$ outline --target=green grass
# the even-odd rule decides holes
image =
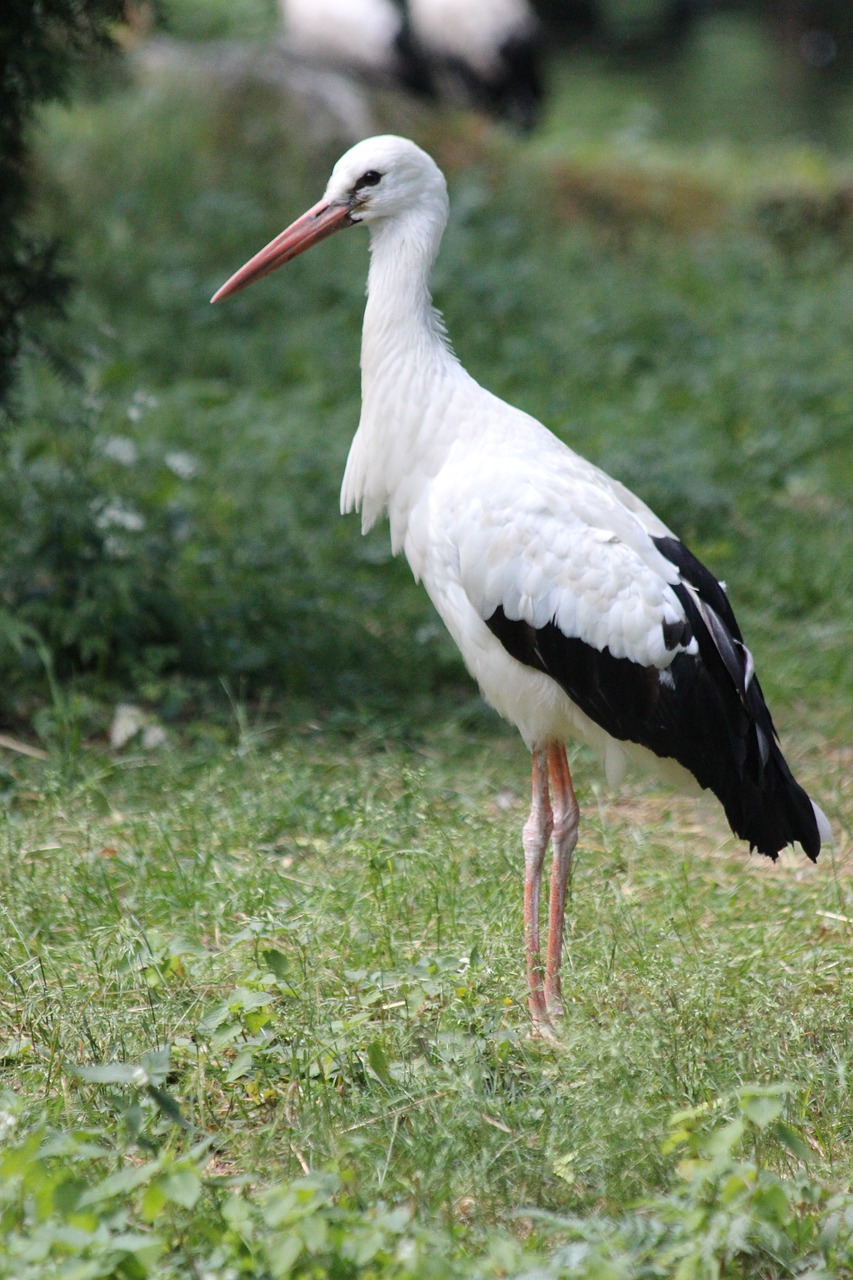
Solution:
[[[310,1170],[336,1176],[357,1205],[412,1205],[422,1226],[462,1229],[468,1248],[481,1253],[495,1228],[515,1237],[533,1212],[605,1216],[667,1189],[674,1172],[661,1147],[673,1111],[729,1099],[745,1084],[788,1084],[783,1135],[797,1134],[792,1152],[779,1137],[761,1138],[760,1157],[793,1178],[807,1175],[839,1189],[853,1177],[849,1072],[853,1010],[846,975],[853,907],[847,863],[830,852],[814,870],[791,853],[775,868],[734,851],[709,807],[629,788],[616,802],[596,796],[594,769],[581,757],[577,770],[585,821],[575,876],[568,951],[566,1027],[557,1048],[529,1040],[522,969],[520,828],[525,809],[523,752],[446,733],[406,748],[365,733],[357,742],[307,729],[295,741],[245,737],[241,750],[204,747],[109,761],[100,753],[77,756],[62,769],[29,765],[10,774],[3,868],[3,1059],[25,1126],[41,1114],[68,1133],[96,1131],[114,1169],[134,1151],[184,1153],[192,1139],[212,1142],[214,1177],[284,1184]],[[146,1098],[111,1063],[135,1063],[164,1049],[170,1054],[156,1093]]]
[[[722,850],[722,827],[692,835],[683,808],[667,816],[668,801],[644,802],[652,830],[641,838],[632,829],[634,815],[584,797],[588,821],[575,879],[565,1051],[527,1044],[520,934],[520,827],[526,804],[518,784],[523,762],[481,746],[467,759],[443,741],[430,754],[330,742],[313,735],[292,746],[249,753],[110,765],[91,760],[94,778],[42,777],[40,798],[24,795],[13,805],[3,891],[12,1022],[22,1045],[16,1066],[31,1098],[47,1097],[70,1062],[129,1060],[170,1044],[188,1116],[207,1132],[226,1130],[230,1157],[254,1166],[297,1172],[289,1142],[316,1167],[352,1159],[365,1194],[409,1195],[418,1185],[426,1203],[446,1212],[472,1194],[486,1222],[515,1205],[623,1204],[655,1183],[655,1139],[671,1110],[711,1099],[750,1079],[796,1084],[819,1171],[849,1172],[850,1116],[843,1105],[850,1008],[843,967],[850,940],[850,892],[831,855],[820,875],[792,858],[778,871]],[[397,1108],[409,1099],[417,1113],[395,1138],[393,1162],[383,1161]],[[570,1191],[553,1173],[552,1162],[572,1152],[576,1182]],[[94,1099],[76,1087],[68,1118],[80,1125]],[[519,1135],[513,1144],[481,1118],[484,1110]],[[368,1065],[375,1048],[387,1064],[379,1074]],[[359,1133],[352,1153],[342,1134]]]
[[[529,1038],[521,940],[521,851],[528,767],[522,746],[482,708],[421,592],[389,554],[385,529],[366,539],[336,512],[339,477],[358,412],[358,337],[366,260],[364,237],[341,236],[220,310],[206,300],[233,268],[319,195],[339,145],[305,148],[306,118],[257,85],[153,76],[45,119],[38,157],[42,229],[62,229],[80,285],[71,324],[52,334],[55,356],[80,370],[77,384],[32,359],[24,369],[0,509],[4,720],[48,749],[46,762],[4,754],[0,884],[0,1092],[0,1276],[348,1276],[828,1277],[851,1272],[853,1154],[849,746],[853,580],[850,518],[853,308],[850,222],[831,201],[845,179],[841,160],[805,150],[780,185],[762,147],[702,151],[662,135],[638,147],[622,130],[624,80],[592,102],[589,67],[560,88],[547,126],[529,146],[456,117],[410,123],[448,170],[454,211],[434,284],[461,359],[488,386],[536,415],[647,498],[729,585],[795,771],[826,808],[839,840],[814,869],[792,853],[773,866],[733,845],[715,808],[632,783],[610,796],[584,752],[574,762],[583,815],[566,957],[567,1022],[556,1047]],[[117,700],[137,700],[169,733],[166,747],[109,752],[104,735]],[[228,9],[185,5],[174,18],[181,36],[228,34]],[[267,10],[245,3],[244,22],[259,33]]]

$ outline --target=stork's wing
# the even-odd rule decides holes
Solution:
[[[697,651],[683,603],[678,597],[679,571],[659,550],[635,516],[610,493],[585,476],[537,475],[524,479],[507,463],[492,464],[486,477],[480,473],[476,489],[453,504],[453,523],[461,584],[474,608],[485,621],[500,610],[509,623],[523,623],[537,631],[552,623],[563,636],[641,666],[665,670],[679,651]]]
[[[660,757],[675,759],[720,799],[734,832],[771,857],[786,844],[798,841],[813,859],[821,848],[821,816],[794,779],[778,747],[772,720],[723,587],[662,524],[653,534],[648,527],[655,517],[629,510],[611,486],[597,483],[595,476],[568,470],[554,475],[538,470],[526,477],[504,461],[490,466],[466,492],[462,475],[457,499],[443,513],[452,520],[460,582],[471,604],[512,658],[550,675],[587,716],[615,738],[639,743]]]

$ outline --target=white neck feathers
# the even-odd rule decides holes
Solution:
[[[427,204],[371,224],[371,257],[362,344],[362,410],[359,428],[351,447],[341,494],[342,511],[360,507],[365,530],[387,509],[391,519],[392,545],[399,550],[420,477],[434,474],[456,435],[452,420],[440,411],[449,380],[468,379],[449,346],[441,318],[432,305],[428,281],[446,222],[446,206]]]

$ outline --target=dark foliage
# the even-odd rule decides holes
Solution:
[[[109,45],[108,25],[122,16],[123,0],[6,0],[0,11],[0,260],[0,409],[8,401],[18,355],[26,338],[29,318],[34,312],[60,309],[70,283],[57,266],[57,246],[29,232],[25,222],[31,183],[28,162],[28,136],[36,106],[67,94],[75,67],[83,54]]]

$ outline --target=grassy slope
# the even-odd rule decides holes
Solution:
[[[521,964],[519,827],[525,811],[523,750],[479,712],[420,595],[387,557],[384,532],[366,543],[335,515],[335,488],[357,409],[357,335],[366,248],[357,235],[339,238],[218,314],[203,303],[223,276],[320,190],[334,148],[309,160],[264,93],[223,94],[157,83],[51,121],[45,153],[46,218],[61,219],[74,241],[85,286],[77,320],[101,437],[133,438],[137,462],[111,465],[105,481],[152,517],[166,492],[189,524],[162,568],[176,608],[209,619],[211,665],[236,654],[229,678],[271,682],[275,716],[291,697],[346,701],[344,727],[239,735],[238,747],[178,730],[169,751],[123,758],[56,746],[53,765],[10,765],[0,891],[5,920],[0,1035],[5,1076],[29,1119],[42,1106],[54,1125],[92,1127],[119,1152],[139,1138],[181,1146],[147,1097],[80,1081],[69,1068],[172,1046],[168,1091],[216,1145],[216,1173],[291,1177],[307,1169],[335,1169],[359,1204],[410,1202],[424,1221],[466,1223],[478,1239],[523,1206],[597,1214],[659,1190],[673,1174],[659,1144],[672,1110],[717,1098],[746,1081],[793,1083],[785,1117],[805,1134],[810,1170],[836,1187],[853,1177],[849,1077],[853,1012],[846,968],[851,936],[849,752],[837,745],[851,713],[849,484],[851,263],[838,237],[783,244],[728,207],[697,235],[672,234],[671,209],[648,208],[648,168],[611,155],[605,168],[483,137],[463,123],[423,131],[449,167],[456,212],[435,283],[460,355],[490,388],[519,402],[641,491],[729,581],[802,779],[823,799],[842,840],[815,870],[790,855],[774,868],[733,848],[712,809],[635,786],[608,798],[584,755],[577,767],[585,823],[574,883],[565,1050],[527,1041]],[[184,481],[163,463],[175,449],[193,454],[198,471]],[[805,1158],[772,1140],[764,1154],[789,1172]],[[66,727],[74,706],[58,699],[49,723]],[[530,189],[554,194],[528,219]],[[146,675],[145,688],[164,705],[164,684]],[[678,201],[703,206],[702,183]],[[33,396],[56,394],[33,374]]]

